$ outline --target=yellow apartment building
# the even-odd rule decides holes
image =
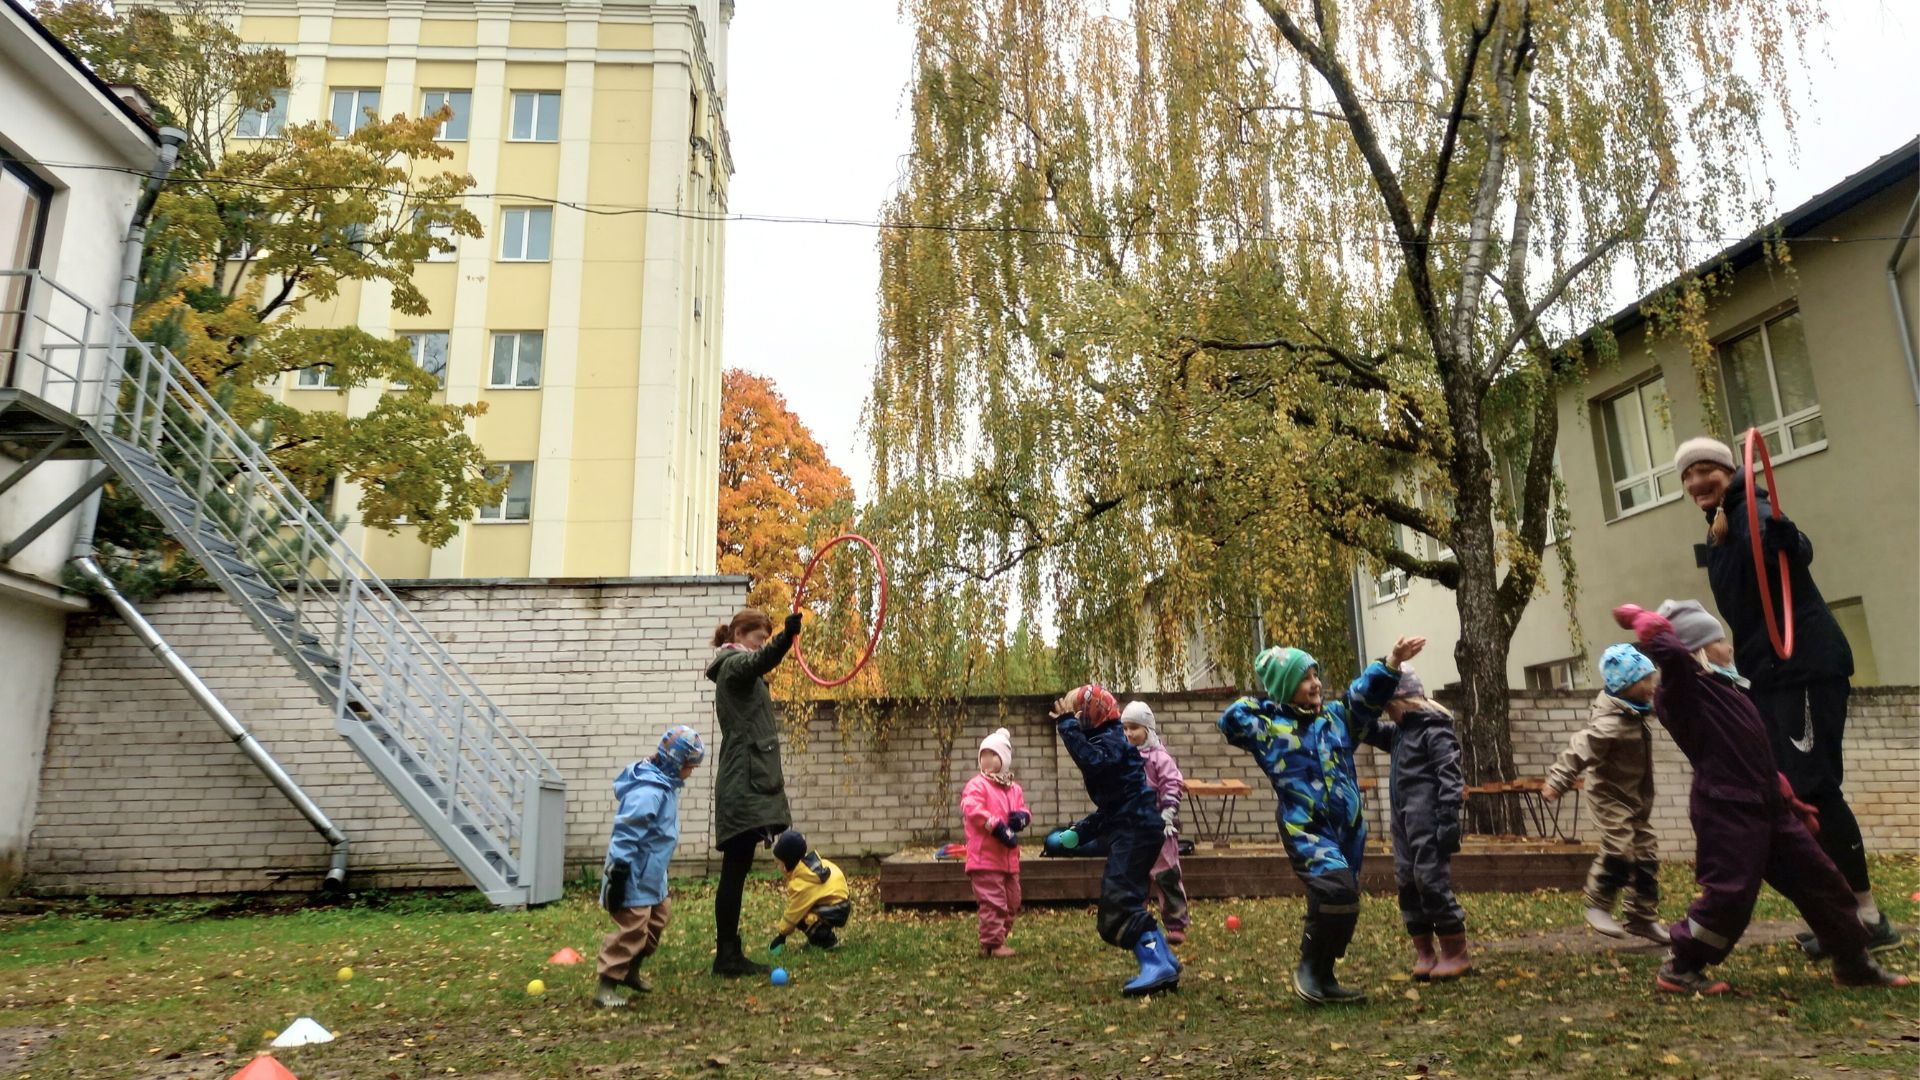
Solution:
[[[713,573],[715,560],[724,226],[731,161],[725,124],[726,46],[733,0],[664,4],[628,0],[240,0],[235,18],[245,40],[286,51],[292,82],[270,113],[243,116],[240,137],[271,138],[286,123],[330,119],[344,132],[367,115],[422,114],[453,106],[441,136],[454,155],[445,167],[473,174],[480,197],[467,202],[487,231],[415,270],[432,312],[418,317],[394,312],[383,283],[350,283],[333,302],[311,306],[305,319],[409,337],[421,365],[438,372],[448,401],[487,404],[473,434],[510,483],[504,498],[441,549],[364,527],[354,515],[359,493],[346,489],[335,502],[345,536],[388,579],[639,576]],[[289,377],[282,394],[301,407],[366,411],[378,401],[379,386],[337,391],[309,372]],[[649,208],[647,213],[595,214],[564,205]]]

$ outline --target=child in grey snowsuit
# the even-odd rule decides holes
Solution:
[[[1584,889],[1587,922],[1600,933],[1617,939],[1632,935],[1663,945],[1671,943],[1666,929],[1658,922],[1658,841],[1649,821],[1655,793],[1651,726],[1656,679],[1655,665],[1632,644],[1612,644],[1603,654],[1601,665],[1604,690],[1593,699],[1587,725],[1573,735],[1545,778],[1542,794],[1547,801],[1558,800],[1586,773],[1589,806],[1600,835],[1600,851],[1591,866]],[[1614,921],[1613,908],[1620,900],[1625,923]]]
[[[1400,664],[1398,684],[1380,720],[1367,735],[1364,741],[1390,754],[1391,835],[1401,915],[1416,955],[1412,975],[1418,981],[1452,979],[1470,971],[1463,911],[1453,892],[1449,857],[1460,850],[1464,780],[1459,763],[1461,751],[1450,711],[1427,697],[1424,684],[1410,664]]]

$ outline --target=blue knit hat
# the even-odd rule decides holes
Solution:
[[[697,732],[687,725],[674,725],[663,734],[652,760],[669,774],[678,775],[687,766],[700,764],[706,756],[706,750]]]
[[[1607,693],[1616,696],[1655,671],[1655,665],[1632,644],[1620,643],[1608,647],[1603,653],[1601,664],[1604,686]]]

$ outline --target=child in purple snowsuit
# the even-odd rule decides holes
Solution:
[[[1657,976],[1657,988],[1667,992],[1721,994],[1729,984],[1706,975],[1707,966],[1724,961],[1747,927],[1762,883],[1769,884],[1796,906],[1834,961],[1833,979],[1840,986],[1906,986],[1908,978],[1881,970],[1867,952],[1869,934],[1858,917],[1855,898],[1841,874],[1812,836],[1818,820],[1812,808],[1797,800],[1776,767],[1765,722],[1742,688],[1745,682],[1733,667],[1733,650],[1719,621],[1696,601],[1665,601],[1657,614],[1629,604],[1613,609],[1617,623],[1635,632],[1643,652],[1658,665],[1662,681],[1654,702],[1657,716],[1694,768],[1689,815],[1697,838],[1696,881],[1702,891],[1683,919],[1671,928],[1672,954]]]
[[[1157,898],[1168,944],[1183,944],[1185,930],[1189,924],[1189,908],[1180,865],[1178,807],[1184,796],[1184,778],[1175,760],[1159,738],[1153,711],[1144,701],[1133,701],[1122,712],[1123,727],[1129,742],[1139,750],[1145,766],[1148,783],[1156,795],[1158,811],[1163,823],[1163,843],[1152,869],[1150,897]]]

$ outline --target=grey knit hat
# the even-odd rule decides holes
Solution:
[[[1682,477],[1693,464],[1706,463],[1718,465],[1732,472],[1736,467],[1733,452],[1727,445],[1709,436],[1702,436],[1686,440],[1677,448],[1675,456],[1675,469]]]
[[[1676,635],[1687,649],[1695,651],[1728,637],[1720,621],[1697,601],[1668,599],[1662,602],[1657,613],[1669,621]]]
[[[1396,689],[1391,696],[1395,699],[1408,698],[1425,698],[1427,694],[1424,682],[1411,664],[1402,663],[1399,668],[1399,679]]]

